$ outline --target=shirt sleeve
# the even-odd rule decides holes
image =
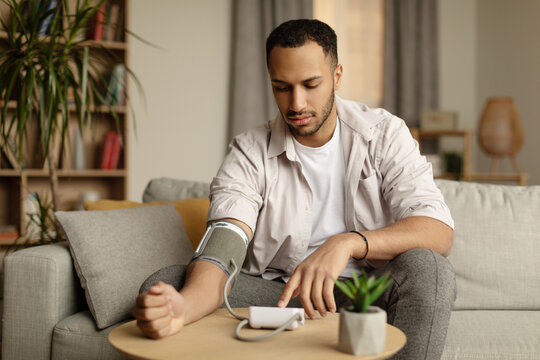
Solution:
[[[238,135],[230,144],[230,150],[210,186],[210,206],[208,216],[208,221],[213,221],[225,218],[232,218],[243,222],[250,227],[254,233],[258,215],[263,202],[262,194],[264,185],[261,160],[264,152],[257,148],[260,144],[255,141],[252,133]]]
[[[378,145],[376,162],[382,177],[382,195],[389,206],[396,221],[413,216],[424,216],[436,219],[454,228],[454,223],[449,210],[440,191],[434,182],[431,164],[420,154],[418,144],[413,138],[408,128],[403,120],[393,116],[390,120],[382,123],[381,135],[382,139]]]

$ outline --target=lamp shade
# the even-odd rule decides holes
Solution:
[[[513,99],[509,97],[496,97],[489,98],[484,109],[480,120],[478,132],[478,140],[481,148],[488,154],[494,156],[515,156],[521,149],[524,142],[524,136],[522,123],[518,112],[515,106]]]

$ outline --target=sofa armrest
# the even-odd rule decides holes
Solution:
[[[67,243],[39,246],[17,251],[7,256],[4,263],[4,297],[2,359],[49,359],[51,352],[51,343],[54,326],[61,320],[77,312],[85,306],[84,300]]]

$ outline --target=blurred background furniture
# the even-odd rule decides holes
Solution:
[[[460,179],[465,181],[482,182],[513,182],[522,186],[527,185],[527,174],[521,172],[515,167],[516,173],[500,173],[496,172],[484,173],[476,173],[472,171],[472,141],[473,131],[469,129],[441,130],[424,130],[415,128],[410,129],[412,135],[418,142],[420,147],[420,151],[425,155],[422,151],[422,140],[429,139],[440,139],[444,137],[459,137],[463,138],[462,165],[462,171],[460,175]],[[446,179],[455,179],[455,175],[444,172],[440,175],[435,176],[435,178]]]
[[[523,128],[519,114],[512,98],[508,97],[494,97],[488,99],[479,122],[478,131],[478,139],[481,149],[487,154],[493,158],[492,161],[491,173],[498,173],[499,158],[505,156],[509,156],[515,173],[520,173],[515,157],[522,147],[524,142],[524,137]]]

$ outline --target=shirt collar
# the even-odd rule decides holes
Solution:
[[[268,157],[270,158],[275,157],[285,152],[289,160],[293,161],[295,157],[294,144],[292,139],[292,135],[289,130],[282,118],[281,113],[278,112],[278,114],[275,119],[270,122],[270,139],[268,151]]]
[[[371,109],[363,104],[348,100],[345,100],[336,95],[336,107],[339,119],[347,126],[342,126],[342,131],[349,129],[358,134],[367,141],[371,140],[373,133],[373,128],[386,117],[385,115],[392,116],[383,109]],[[269,158],[275,157],[285,152],[288,159],[294,161],[296,157],[296,153],[294,148],[293,137],[279,112],[275,119],[270,122],[270,132],[271,130],[268,153]]]
[[[362,137],[367,141],[371,140],[373,136],[373,128],[388,116],[393,116],[384,109],[370,109],[367,105],[349,100],[345,100],[336,95],[336,107],[338,115],[344,124]]]

